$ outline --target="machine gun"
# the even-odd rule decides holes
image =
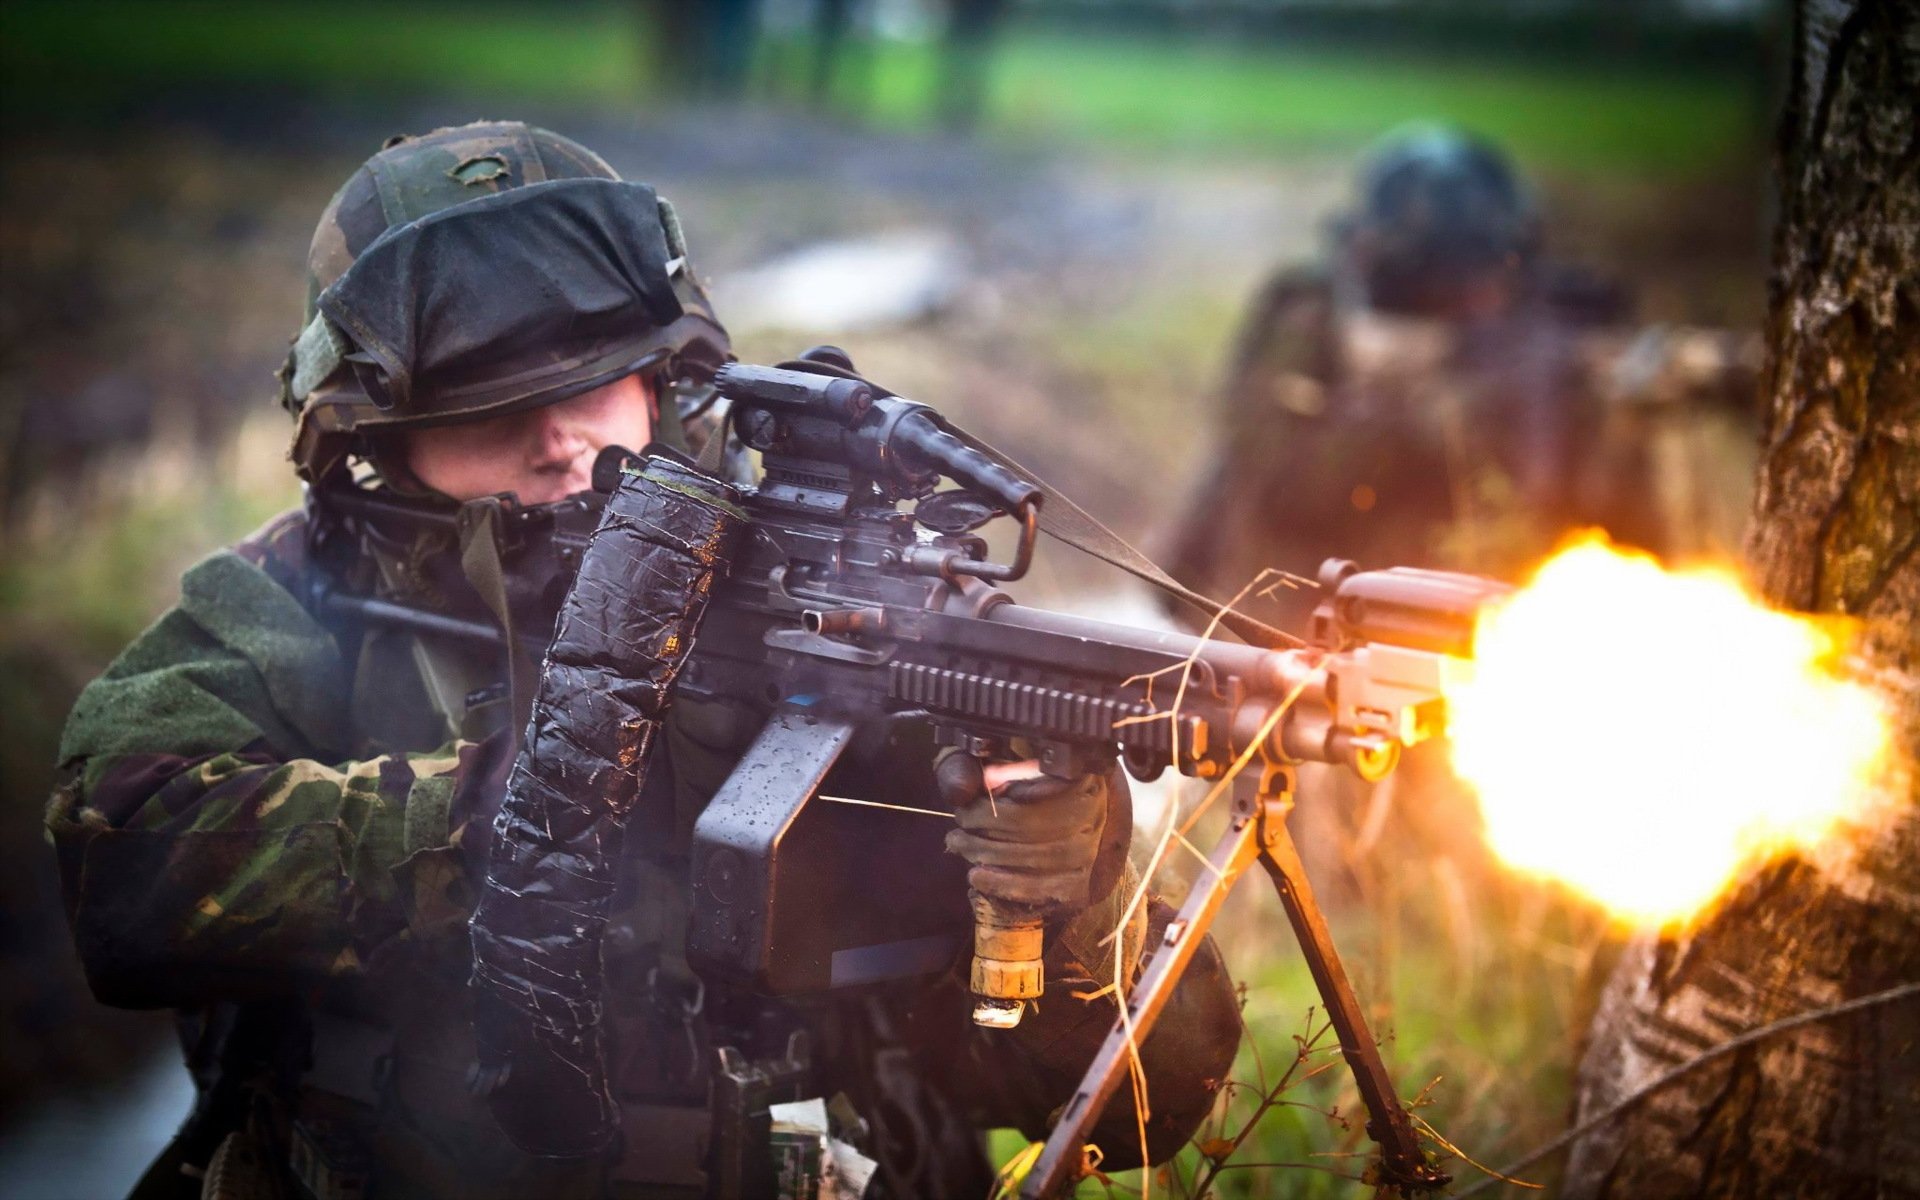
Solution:
[[[765,477],[749,498],[750,532],[710,603],[676,696],[764,711],[764,727],[694,825],[689,956],[703,972],[776,996],[810,993],[947,970],[973,931],[975,1020],[1008,1028],[1042,989],[1041,926],[1019,914],[966,905],[963,865],[941,851],[941,823],[854,792],[897,781],[902,762],[926,762],[925,736],[982,756],[1032,755],[1046,772],[1065,777],[1107,770],[1116,755],[1138,779],[1172,769],[1213,781],[1247,770],[1258,786],[1235,791],[1227,833],[1144,967],[1112,1032],[1062,1115],[1022,1195],[1058,1196],[1081,1166],[1084,1138],[1125,1075],[1130,1040],[1146,1038],[1235,879],[1258,860],[1273,878],[1368,1109],[1384,1182],[1410,1190],[1443,1186],[1396,1095],[1285,827],[1297,762],[1338,762],[1373,780],[1392,770],[1401,748],[1443,732],[1445,681],[1469,656],[1475,614],[1502,586],[1477,577],[1406,569],[1364,572],[1334,560],[1322,570],[1323,599],[1304,642],[1224,614],[1252,643],[1113,625],[1020,605],[994,585],[1026,574],[1049,503],[1090,521],[1016,465],[947,424],[933,409],[884,392],[827,356],[771,368],[732,363],[713,380],[742,441],[760,453]],[[336,593],[325,604],[363,620],[398,622],[441,635],[499,637],[486,626]],[[994,561],[976,530],[1002,516],[1019,528],[1010,561]],[[590,506],[543,531],[563,559],[577,551]],[[610,491],[618,462],[595,472]]]

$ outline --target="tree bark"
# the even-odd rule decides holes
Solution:
[[[1782,206],[1771,285],[1763,452],[1747,549],[1754,580],[1781,606],[1860,618],[1865,675],[1888,694],[1906,764],[1885,782],[1890,815],[1811,854],[1778,863],[1742,887],[1699,929],[1645,939],[1630,949],[1604,993],[1577,1082],[1577,1121],[1602,1112],[1668,1069],[1748,1029],[1920,978],[1920,801],[1911,764],[1920,756],[1920,273],[1920,4],[1910,0],[1799,0],[1792,81],[1776,147]],[[1720,1058],[1656,1093],[1575,1145],[1563,1189],[1567,1197],[1920,1196],[1920,1001],[1912,997],[1844,1018],[1815,1022]]]

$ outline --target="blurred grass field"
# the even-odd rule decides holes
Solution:
[[[1682,173],[1714,168],[1752,122],[1750,93],[1731,75],[1586,66],[1556,67],[1507,61],[1370,55],[1349,49],[1282,48],[1193,41],[1154,46],[1135,39],[1068,36],[1038,31],[1011,38],[995,66],[987,127],[1003,136],[1089,139],[1155,152],[1278,155],[1310,147],[1351,147],[1413,120],[1452,122],[1481,132],[1537,165],[1571,170]],[[894,43],[877,56],[873,94],[880,119],[898,124],[922,121],[934,67],[932,48]]]
[[[1277,155],[1312,145],[1356,145],[1412,119],[1450,121],[1475,129],[1540,165],[1566,169],[1681,174],[1713,169],[1751,142],[1760,125],[1749,63],[1718,68],[1526,62],[1494,56],[1370,54],[1359,49],[1071,33],[1014,23],[992,63],[984,129],[997,138],[1090,140],[1138,151]],[[212,3],[189,0],[121,0],[84,4],[15,0],[0,11],[9,103],[30,110],[114,108],[172,84],[216,82],[288,89],[364,102],[373,93],[502,95],[603,107],[644,106],[664,99],[650,78],[651,32],[636,5],[374,4],[366,0]],[[862,92],[838,97],[854,115],[894,128],[918,128],[929,120],[939,63],[931,40],[876,39],[853,51],[864,61]],[[762,60],[793,59],[804,48],[775,38],[762,45]],[[777,65],[763,64],[762,78],[781,74]]]

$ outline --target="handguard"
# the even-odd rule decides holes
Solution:
[[[528,1153],[553,1156],[589,1155],[609,1145],[619,1124],[607,1077],[602,1031],[602,943],[613,900],[625,816],[641,791],[652,747],[700,624],[714,581],[725,574],[746,521],[737,489],[664,458],[626,469],[585,554],[544,663],[530,719],[494,830],[485,887],[470,926],[474,960],[474,1023],[480,1058],[479,1085],[503,1130]]]

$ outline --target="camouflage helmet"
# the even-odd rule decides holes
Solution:
[[[1530,257],[1538,246],[1540,219],[1532,196],[1502,151],[1470,135],[1448,127],[1424,126],[1393,133],[1369,154],[1360,172],[1358,212],[1342,224],[1342,235],[1365,237],[1374,260],[1396,272],[1453,276],[1515,263]]]
[[[291,455],[302,478],[312,482],[327,476],[355,455],[376,461],[382,432],[458,419],[478,419],[509,407],[496,399],[465,409],[442,401],[429,413],[407,404],[382,404],[348,362],[351,345],[319,315],[319,300],[382,235],[472,201],[532,185],[565,180],[619,180],[619,176],[602,158],[573,140],[520,122],[483,121],[390,140],[348,179],[325,208],[310,246],[304,323],[281,372],[281,400],[297,420]],[[687,258],[680,227],[669,203],[659,199],[659,219],[668,247],[671,286],[682,313],[666,324],[625,330],[557,384],[549,371],[539,391],[520,397],[520,406],[553,403],[635,370],[659,371],[662,382],[688,375],[698,380],[729,357],[729,340]],[[671,440],[678,431],[678,413],[659,387],[667,418],[660,431]]]

